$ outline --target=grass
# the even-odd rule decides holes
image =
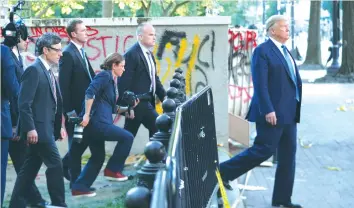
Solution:
[[[125,206],[125,198],[126,194],[131,188],[135,187],[137,183],[137,179],[135,178],[136,179],[132,180],[130,184],[122,188],[121,193],[124,193],[115,198],[110,202],[109,202],[103,206],[97,207],[100,208],[124,208]]]

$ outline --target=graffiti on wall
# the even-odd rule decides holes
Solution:
[[[183,68],[186,79],[186,94],[189,96],[199,91],[208,84],[208,77],[207,75],[209,70],[215,70],[214,56],[215,44],[215,32],[211,30],[209,34],[201,35],[197,34],[187,37],[187,33],[183,31],[178,31],[164,30],[161,35],[157,39],[157,43],[153,52],[154,52],[157,65],[157,71],[163,84],[167,84],[172,79],[175,68]],[[99,70],[98,67],[101,61],[110,53],[115,52],[123,53],[136,41],[133,30],[131,34],[120,35],[116,35],[111,32],[102,31],[98,28],[87,25],[88,39],[86,43],[85,48],[88,58],[91,62],[95,70]],[[58,34],[63,39],[62,43],[63,47],[69,43],[69,37],[65,30],[65,27],[29,27],[29,40],[27,43],[26,50],[23,54],[25,55],[25,65],[32,63],[35,59],[34,53],[36,40],[43,34],[47,32],[53,32]]]
[[[242,30],[230,28],[228,32],[229,49],[228,72],[228,76],[229,84],[228,88],[229,98],[229,112],[233,114],[238,116],[245,117],[253,94],[253,87],[250,66],[251,57],[253,49],[257,46],[257,32],[252,30]]]
[[[182,32],[165,30],[161,37],[158,45],[156,48],[156,59],[158,71],[161,71],[161,64],[164,60],[167,64],[167,68],[161,78],[162,82],[170,79],[173,75],[174,69],[179,68],[185,69],[186,87],[186,92],[187,96],[196,93],[204,87],[208,85],[208,78],[207,74],[209,70],[215,70],[214,58],[215,38],[215,32],[211,30],[210,34],[205,34],[203,38],[198,35],[194,35],[191,42],[188,41],[186,33]],[[201,77],[197,80],[192,81],[192,76]],[[206,56],[209,52],[210,56]],[[196,74],[202,75],[198,76]]]
[[[186,93],[189,97],[209,84],[210,72],[215,70],[215,58],[214,56],[216,35],[213,30],[199,34],[188,33],[184,31],[167,29],[163,29],[162,32],[158,31],[158,35],[153,53],[154,53],[157,66],[157,71],[163,85],[167,88],[176,68],[182,68],[186,81]],[[88,57],[95,71],[99,71],[98,67],[106,56],[113,52],[118,52],[122,54],[132,45],[136,42],[135,33],[135,28],[125,29],[117,33],[118,29],[107,27],[103,27],[87,26],[88,40],[84,46]],[[42,35],[47,32],[53,32],[58,34],[62,39],[62,47],[68,44],[70,40],[64,26],[52,26],[50,27],[29,27],[29,41],[27,42],[26,51],[23,53],[26,67],[35,60],[34,52],[36,40]],[[161,105],[157,105],[157,110],[162,113]]]

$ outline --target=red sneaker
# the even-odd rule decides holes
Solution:
[[[82,197],[80,196],[92,197],[96,196],[96,192],[92,191],[86,191],[72,190],[72,196],[75,197]]]
[[[124,181],[128,180],[128,177],[124,175],[120,172],[114,172],[106,168],[105,170],[104,168],[104,175],[106,179],[114,181]]]

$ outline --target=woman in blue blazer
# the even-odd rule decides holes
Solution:
[[[91,153],[91,157],[78,178],[72,185],[72,196],[92,196],[96,195],[94,189],[90,188],[100,171],[105,159],[105,141],[119,141],[115,148],[113,154],[110,158],[104,171],[104,175],[108,180],[123,181],[129,179],[122,172],[126,158],[128,157],[134,138],[131,133],[113,124],[113,119],[112,114],[119,113],[126,113],[129,107],[116,106],[116,102],[118,98],[117,79],[124,71],[125,62],[122,56],[118,53],[113,53],[108,56],[100,67],[104,70],[96,75],[86,91],[85,98],[85,108],[83,118],[81,125],[84,126],[84,139],[88,143]],[[137,101],[134,107],[137,105]]]

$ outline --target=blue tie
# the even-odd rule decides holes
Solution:
[[[285,59],[287,63],[291,77],[294,82],[296,90],[296,100],[299,101],[299,94],[296,78],[295,74],[295,70],[294,68],[291,60],[286,47],[285,45],[282,45],[282,47]]]

